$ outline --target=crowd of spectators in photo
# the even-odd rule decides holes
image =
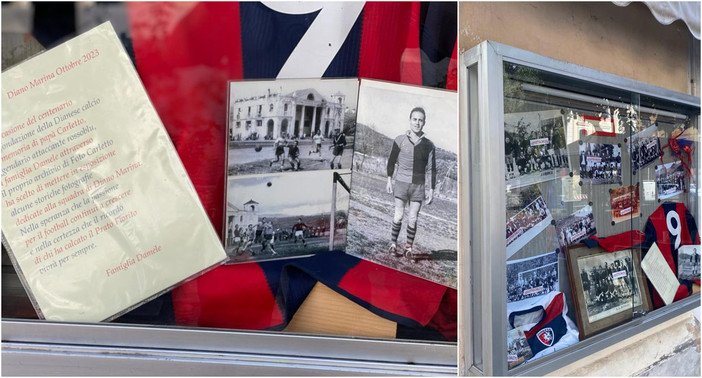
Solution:
[[[515,239],[511,237],[519,233],[523,233],[535,226],[548,217],[548,212],[543,197],[539,196],[539,197],[518,213],[508,219],[506,226],[506,234],[507,246]]]
[[[558,290],[557,284],[558,280],[558,266],[557,261],[548,263],[545,262],[546,258],[541,258],[507,265],[507,298],[508,303],[547,294],[554,290]],[[552,260],[558,256],[554,254],[547,257]]]
[[[580,174],[583,181],[588,181],[593,184],[610,183],[616,183],[620,182],[622,177],[621,164],[621,150],[617,145],[607,144],[583,143],[580,147],[579,153],[580,165]]]

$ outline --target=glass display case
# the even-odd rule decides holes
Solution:
[[[699,98],[556,60],[487,40],[464,54],[461,69],[461,109],[463,156],[462,174],[471,180],[462,189],[464,212],[472,220],[469,231],[470,249],[460,267],[473,276],[461,286],[462,310],[462,374],[507,375],[541,375],[571,363],[699,305],[699,277],[686,276],[682,246],[699,244],[696,222],[699,216],[699,154]]]
[[[39,375],[55,374],[74,375],[260,375],[397,374],[456,375],[456,320],[457,296],[455,287],[436,284],[347,254],[336,245],[336,250],[275,261],[223,264],[109,322],[77,323],[39,319],[3,246],[2,283],[2,337],[3,371],[8,374]],[[3,2],[3,71],[17,65],[109,20],[133,65],[184,166],[211,224],[223,242],[227,237],[222,221],[242,208],[226,201],[227,161],[232,141],[227,138],[228,85],[229,81],[332,78],[373,79],[456,91],[456,4],[409,2],[387,3],[298,3],[254,2],[178,3],[166,2],[136,3],[49,3]],[[355,105],[345,108],[341,128],[350,142],[345,156],[351,159],[356,117]],[[331,232],[325,230],[307,238],[325,245]],[[334,196],[350,189],[334,181]],[[329,138],[323,143],[324,156],[331,155]],[[323,114],[308,107],[312,122]],[[264,193],[252,199],[267,205]],[[309,137],[299,142],[308,149],[312,142]],[[260,120],[251,127],[269,127]],[[283,248],[284,241],[277,239],[276,248]],[[252,113],[261,114],[260,104]],[[322,104],[333,98],[322,97]]]

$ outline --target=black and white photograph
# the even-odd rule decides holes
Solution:
[[[628,149],[631,161],[632,173],[635,174],[641,169],[660,158],[661,154],[661,147],[658,135],[658,129],[655,124],[636,134],[627,140]]]
[[[603,144],[586,142],[579,145],[579,169],[580,175],[583,185],[600,184],[620,184],[622,181],[621,148],[615,144]]]
[[[553,218],[545,202],[537,185],[533,185],[525,187],[509,190],[506,193],[506,244],[507,248],[506,253],[507,258],[509,258],[550,225]]]
[[[552,252],[528,258],[510,261],[507,261],[506,269],[507,285],[507,303],[517,302],[538,296],[545,295],[553,291],[559,291],[558,256],[557,251]]]
[[[677,252],[679,257],[677,259],[678,263],[677,268],[678,278],[686,280],[700,280],[700,245],[688,245],[679,247]]]
[[[228,132],[228,175],[264,174],[278,172],[308,171],[351,168],[358,88],[358,79],[288,79],[286,80],[244,81],[229,81]]]
[[[328,171],[303,172],[294,175],[283,173],[228,178],[225,249],[230,263],[267,260],[297,256],[309,255],[325,251],[344,248],[348,218],[348,192],[339,185],[334,185],[334,172],[348,179],[350,175],[350,170]]]
[[[606,251],[600,246],[589,247],[583,243],[567,247],[566,255],[568,272],[579,335],[582,340],[610,328],[628,321],[634,317],[634,313],[638,311],[650,311],[652,307],[646,280],[642,272],[641,264],[640,249],[630,249],[611,252]]]
[[[588,205],[566,217],[557,221],[556,224],[556,228],[559,240],[559,245],[563,247],[577,243],[590,236],[597,233],[594,217],[591,206]]]
[[[684,192],[685,188],[685,179],[686,173],[681,161],[678,161],[656,166],[655,170],[658,195],[658,199],[663,200],[673,197]]]
[[[520,328],[515,328],[508,331],[507,336],[508,351],[507,355],[508,361],[508,365],[510,369],[515,367],[530,359],[533,355],[523,330]]]
[[[592,323],[620,312],[626,311],[630,312],[641,303],[638,284],[631,251],[625,250],[609,253],[603,253],[577,258],[577,266],[583,287],[583,291],[588,321]]]
[[[457,286],[457,173],[458,131],[456,118],[457,92],[368,80],[361,80],[350,201],[347,253],[416,276],[451,287]]]
[[[565,132],[563,116],[559,110],[512,113],[505,114],[505,178],[507,187],[518,187],[554,179],[565,176],[569,169],[568,155],[565,140]]]

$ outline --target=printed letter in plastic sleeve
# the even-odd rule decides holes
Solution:
[[[11,259],[40,317],[59,321],[100,321],[114,318],[226,259],[222,245],[198,198],[193,186],[129,58],[110,24],[106,23],[2,73],[2,235]]]

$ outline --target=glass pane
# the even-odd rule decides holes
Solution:
[[[692,218],[697,219],[696,161],[688,159],[696,147],[698,109],[601,86],[511,63],[504,63],[504,98],[506,213],[508,367],[512,368],[641,316],[661,305],[660,299],[642,274],[641,262],[657,232],[672,267],[679,262],[675,244],[667,235],[685,234],[685,206]],[[665,226],[665,216],[682,219]],[[690,295],[686,288],[681,288],[678,299]],[[681,130],[681,142],[670,141]],[[695,240],[681,238],[683,244],[694,244]],[[681,279],[682,286],[690,283]]]
[[[344,13],[346,27],[334,21],[328,36],[339,37],[338,50],[321,69],[317,77],[364,77],[455,90],[456,3],[358,3],[339,9],[341,3],[315,4],[301,2],[293,12],[290,6],[250,2],[188,3],[3,3],[3,71],[102,23],[110,20],[132,61],[188,173],[208,215],[221,238],[237,245],[255,234],[237,229],[223,230],[226,215],[231,224],[235,214],[224,200],[228,143],[247,138],[249,128],[269,129],[271,113],[288,115],[309,98],[293,98],[298,103],[252,104],[227,113],[227,80],[274,79],[297,57],[310,55],[293,51],[305,34],[322,15]],[[221,266],[162,295],[120,317],[113,322],[342,335],[427,341],[455,345],[457,332],[457,295],[454,277],[451,287],[434,283],[345,254],[339,247],[345,234],[348,199],[349,176],[356,121],[355,102],[335,118],[348,141],[342,174],[332,190],[332,179],[324,182],[345,211],[335,219],[338,238],[329,236],[329,228],[318,226],[299,233],[308,239],[276,239],[278,249],[288,241],[304,248],[313,241],[330,249],[313,256]],[[3,247],[2,263],[3,271],[2,317],[8,318],[38,318]],[[443,193],[456,188],[455,168],[438,179],[445,187],[437,192],[434,203],[456,204]],[[331,156],[332,124],[326,122],[321,155]],[[369,49],[368,41],[387,43],[382,52],[360,56],[361,49]],[[297,62],[291,76],[308,76],[300,70],[313,64],[305,58]],[[323,93],[322,105],[339,100],[336,93]],[[318,121],[335,115],[319,111],[312,116]],[[410,50],[416,65],[401,64],[408,56],[405,50]],[[307,151],[312,144],[309,132],[301,143]],[[397,23],[379,22],[387,15],[393,15]],[[226,132],[228,122],[233,130],[230,142]],[[294,124],[280,126],[292,134]],[[260,134],[261,143],[274,143],[264,139],[268,132]],[[297,234],[288,228],[278,235]],[[300,160],[307,161],[310,155],[302,153]]]

